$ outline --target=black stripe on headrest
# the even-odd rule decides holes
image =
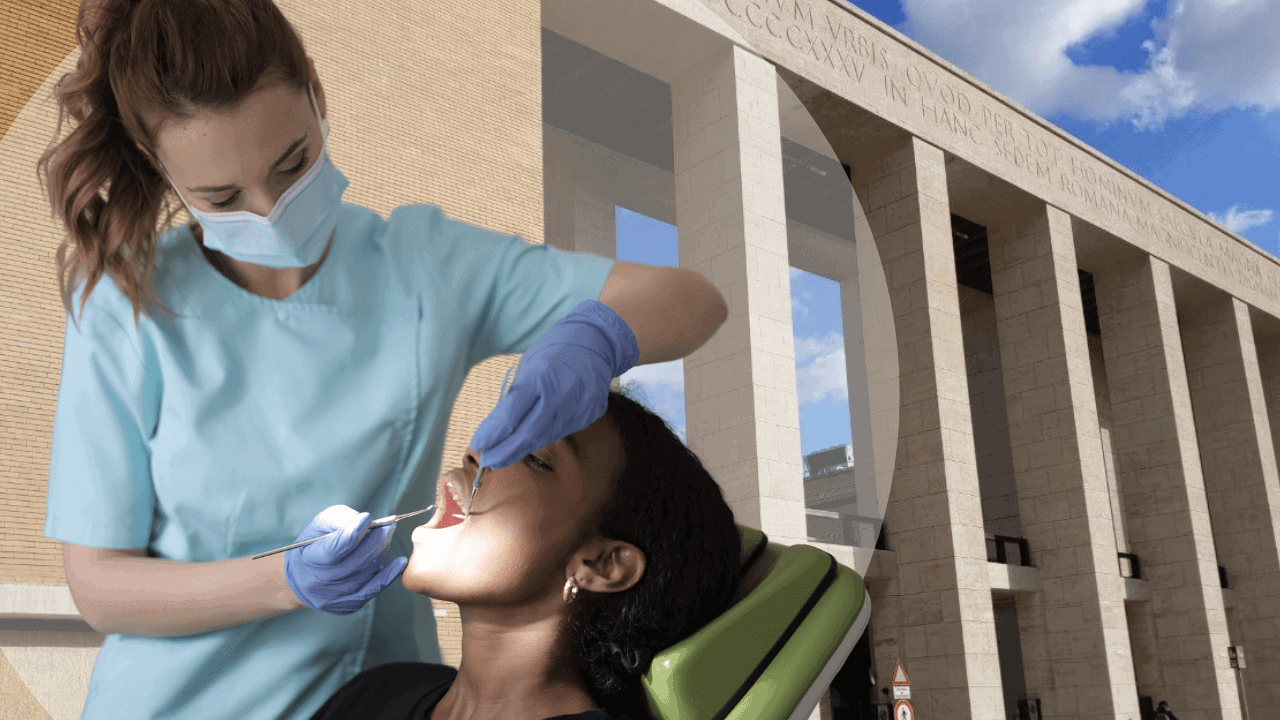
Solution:
[[[723,720],[733,710],[763,673],[806,618],[837,577],[837,564],[834,557],[824,551],[828,555],[830,562],[828,570],[797,615],[776,641],[770,650],[729,700],[725,704],[712,720]]]

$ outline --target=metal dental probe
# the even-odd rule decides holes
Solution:
[[[251,559],[258,559],[303,546],[342,531],[336,530],[324,535],[253,555]],[[410,517],[424,513],[434,509],[434,504],[424,509],[397,516],[389,516],[371,522],[368,529],[371,530]],[[501,392],[499,401],[504,398],[509,387],[507,383],[512,371],[519,365],[517,360],[517,364],[508,369],[503,381],[503,388]],[[471,499],[474,500],[475,492],[480,486],[480,477],[486,468],[482,467],[473,484]],[[467,517],[464,515],[460,516],[455,514],[454,517]],[[467,511],[469,515],[470,502]]]
[[[328,533],[303,541],[253,555],[252,559],[258,559],[291,549],[307,545],[334,534],[341,532],[343,530],[335,530]],[[412,512],[397,516],[390,516],[372,521],[367,529],[371,530],[407,518],[427,512],[433,509],[434,505],[421,510]]]
[[[465,510],[465,516],[469,516],[470,510],[473,506],[475,494],[481,485],[481,478],[488,467],[481,465],[473,482],[471,497]],[[509,369],[504,377],[502,388],[500,392],[499,403],[504,398],[509,389],[508,380],[511,376],[512,371],[518,366],[518,362]]]

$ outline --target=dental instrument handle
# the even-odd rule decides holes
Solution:
[[[253,555],[251,559],[258,559],[296,548],[304,546],[343,531],[335,530],[326,534],[278,548]],[[372,521],[368,528],[370,530],[390,524],[409,517],[427,512],[433,509],[434,505],[421,510],[397,516],[389,516]]]
[[[472,505],[473,505],[476,492],[481,485],[480,479],[486,469],[483,465],[479,470],[473,484],[471,496],[466,510],[465,511],[468,516]]]
[[[478,471],[473,483],[471,496],[467,507],[464,511],[465,515],[469,516],[472,507],[474,503],[474,498],[481,485],[481,478],[487,468],[482,465]],[[500,392],[499,403],[504,398],[510,388],[508,381],[511,380],[511,374],[518,367],[519,361],[517,360],[516,364],[512,365],[505,374]]]

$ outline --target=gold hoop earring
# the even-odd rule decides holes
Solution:
[[[563,592],[565,603],[569,604],[576,600],[579,588],[574,584],[572,576],[566,582]]]

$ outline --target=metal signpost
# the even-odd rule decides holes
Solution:
[[[909,681],[904,669],[900,657],[896,663],[892,678],[893,694],[895,701],[893,713],[893,720],[914,720],[914,710],[910,700],[911,695]]]
[[[1241,707],[1243,715],[1243,720],[1249,720],[1249,716],[1247,704],[1247,696],[1244,682],[1240,672],[1243,669],[1247,667],[1242,646],[1229,646],[1228,650],[1230,666],[1234,669],[1241,698]]]

